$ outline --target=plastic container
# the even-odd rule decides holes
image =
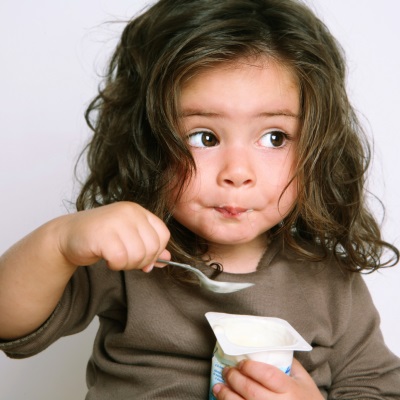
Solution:
[[[235,366],[240,360],[249,359],[270,364],[275,366],[282,370],[285,374],[290,374],[294,351],[309,351],[313,349],[288,322],[282,319],[276,318],[208,312],[206,317],[212,328],[217,339],[212,362],[210,389],[209,399],[215,400],[211,389],[216,383],[223,382],[222,371],[225,366]]]

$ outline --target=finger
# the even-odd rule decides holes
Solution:
[[[168,265],[169,264],[161,263],[157,263],[157,260],[156,262],[142,268],[142,271],[148,273],[152,271],[154,267],[161,268],[162,268]],[[171,255],[169,251],[165,249],[157,256],[157,259],[169,260],[171,259]]]
[[[242,373],[238,368],[233,367],[229,367],[224,369],[223,373],[224,379],[226,383],[229,387],[233,391],[247,400],[255,400],[260,399],[267,398],[272,392],[261,384],[250,377]]]
[[[151,226],[141,226],[140,231],[134,227],[128,226],[119,226],[117,232],[109,232],[105,238],[100,243],[103,258],[107,261],[109,268],[113,270],[120,270],[141,269],[147,266],[151,266],[154,262],[156,255],[160,250],[160,245],[158,235]]]
[[[160,249],[165,249],[170,238],[170,232],[169,230],[163,221],[153,214],[149,213],[147,218],[150,224],[158,234],[160,241]]]
[[[165,249],[170,237],[170,233],[164,222],[154,215],[149,213],[147,216],[147,224],[144,225],[145,230],[141,225],[139,230],[138,228],[138,233],[143,244],[145,253],[142,259],[139,267],[145,272],[150,272],[155,267],[162,267],[165,265],[156,265],[156,260],[159,258],[171,259],[171,255],[169,251]]]
[[[171,255],[169,251],[165,249],[158,255],[157,259],[168,260],[166,261],[171,260]],[[158,268],[162,268],[168,265],[167,263],[157,262],[156,262],[154,266]]]
[[[105,241],[99,243],[99,250],[96,252],[106,261],[109,268],[116,271],[123,269],[127,266],[129,258],[128,251],[124,243],[117,234],[109,234]]]
[[[154,264],[150,264],[150,265],[143,267],[142,270],[143,272],[148,273],[152,271],[154,266],[155,266]]]
[[[300,380],[305,382],[310,381],[314,382],[313,381],[311,377],[307,371],[303,366],[297,359],[293,359],[291,373],[291,377],[299,382]]]
[[[302,398],[306,395],[309,399],[319,399],[324,400],[319,389],[315,382],[311,376],[298,360],[293,359],[291,375],[292,375],[292,380],[294,385],[297,389],[298,394],[299,393],[298,397]]]
[[[225,385],[220,383],[215,385],[212,389],[214,396],[219,400],[243,400],[243,397],[234,392],[229,388]]]
[[[250,360],[245,360],[239,363],[237,367],[240,373],[258,383],[263,387],[275,393],[283,393],[287,392],[291,384],[291,378],[278,368],[272,365],[254,361]]]
[[[128,254],[128,265],[126,269],[144,269],[145,272],[150,272],[152,269],[157,258],[166,251],[165,248],[168,242],[170,234],[169,231],[163,222],[151,214],[145,221],[144,223],[137,225],[133,229],[129,227],[125,237]],[[169,251],[165,255],[170,257]]]

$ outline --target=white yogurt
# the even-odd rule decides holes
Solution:
[[[211,390],[214,385],[219,382],[224,382],[222,375],[222,371],[225,366],[234,366],[240,361],[246,359],[250,359],[274,365],[289,375],[293,358],[293,351],[310,351],[312,348],[287,321],[277,318],[264,317],[208,312],[206,317],[212,328],[217,339],[212,362],[212,366],[209,399],[215,400]]]

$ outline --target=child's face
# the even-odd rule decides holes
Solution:
[[[179,222],[206,240],[211,248],[265,243],[265,232],[280,222],[293,207],[296,197],[296,182],[291,183],[287,190],[282,194],[292,175],[295,160],[300,108],[298,87],[291,71],[265,59],[251,62],[246,60],[232,64],[224,64],[204,71],[189,80],[182,89],[180,102],[181,112],[180,119],[195,162],[197,171],[177,203],[174,215]]]

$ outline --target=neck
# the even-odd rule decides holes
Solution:
[[[259,262],[261,257],[267,249],[269,243],[269,239],[268,235],[263,235],[259,240],[248,243],[236,245],[232,245],[210,244],[209,249],[209,254],[213,262],[217,262],[223,265],[223,272],[236,273],[248,273],[256,271]]]

